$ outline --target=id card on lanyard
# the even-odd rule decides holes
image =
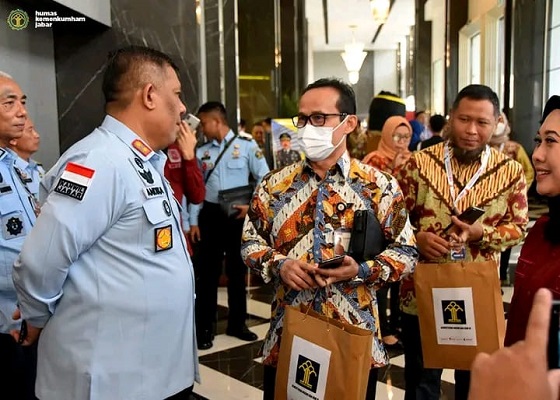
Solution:
[[[486,169],[490,154],[490,149],[487,144],[481,158],[481,164],[479,168],[459,194],[456,195],[454,184],[454,180],[451,165],[451,150],[448,142],[444,149],[444,162],[448,184],[450,191],[450,196],[453,203],[454,212],[456,212],[458,203],[474,186]],[[466,248],[465,243],[452,243],[451,245],[450,256],[452,260],[463,260],[466,256]]]

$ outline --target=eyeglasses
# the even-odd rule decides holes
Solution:
[[[341,117],[345,117],[349,114],[346,113],[330,114],[315,113],[317,114],[306,115],[302,114],[292,117],[293,125],[298,128],[303,128],[309,121],[312,126],[319,127],[324,126],[328,117],[336,116]]]
[[[405,140],[403,141],[407,141],[411,139],[411,136],[407,135],[393,135],[393,139],[395,142],[399,142]]]

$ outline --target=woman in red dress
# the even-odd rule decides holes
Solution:
[[[508,318],[505,345],[508,346],[524,338],[529,315],[534,296],[538,289],[542,287],[550,289],[555,299],[560,299],[560,96],[552,96],[547,102],[543,115],[542,124],[535,139],[535,147],[532,157],[536,172],[537,193],[548,198],[549,213],[542,216],[530,231],[522,248],[516,271],[514,290]]]

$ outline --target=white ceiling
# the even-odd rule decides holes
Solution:
[[[386,22],[383,26],[375,44],[371,43],[379,26],[373,19],[370,7],[369,0],[327,0],[328,8],[328,21],[329,43],[325,44],[325,34],[323,6],[323,0],[306,0],[306,15],[308,22],[308,32],[312,43],[313,51],[344,51],[344,44],[351,42],[352,38],[352,30],[349,25],[356,25],[355,34],[356,41],[365,43],[365,50],[395,49],[410,31],[410,26],[414,25],[415,9],[415,0],[396,0]]]

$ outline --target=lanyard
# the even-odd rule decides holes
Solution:
[[[14,169],[18,176],[28,196],[28,199],[34,211],[36,217],[38,216],[40,212],[40,208],[39,203],[37,199],[31,192],[27,186],[27,180],[23,173],[18,167],[14,166]]]
[[[481,158],[481,166],[457,196],[456,196],[454,184],[454,180],[451,167],[451,153],[450,148],[448,143],[444,149],[444,159],[445,167],[448,183],[450,189],[450,193],[455,209],[459,202],[474,186],[480,177],[487,167],[488,161],[490,154],[490,150],[487,144]]]

